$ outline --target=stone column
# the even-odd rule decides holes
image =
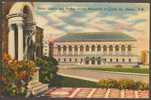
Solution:
[[[8,52],[12,59],[16,58],[15,57],[15,38],[14,34],[15,36],[14,31],[11,25],[9,25],[9,29],[8,40]]]
[[[113,48],[112,55],[115,55],[116,54],[115,45],[113,45]]]
[[[61,55],[63,55],[63,46],[61,44]]]
[[[66,55],[69,55],[69,47],[70,46],[66,45]]]
[[[129,53],[128,49],[128,45],[126,45],[125,48],[125,54],[128,55]]]
[[[73,44],[72,49],[72,55],[75,55],[74,46]]]
[[[80,46],[78,46],[78,50],[77,53],[78,51],[77,55],[80,55]]]
[[[23,24],[21,23],[19,23],[17,24],[18,28],[18,60],[23,60]]]
[[[97,45],[95,45],[95,52],[94,50],[96,56],[98,53],[97,49]]]
[[[106,54],[109,55],[109,45],[107,45],[107,49]]]

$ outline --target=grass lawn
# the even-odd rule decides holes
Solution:
[[[136,73],[147,74],[149,74],[149,69],[147,68],[114,68],[116,67],[111,68],[107,67],[109,68],[103,68],[105,67],[102,68],[98,67],[100,68],[93,67],[89,67],[83,68],[85,67],[82,67],[78,68],[75,69],[79,69],[90,70],[94,70],[107,71],[120,72]]]
[[[57,87],[91,87],[96,88],[94,87],[99,87],[97,83],[84,80],[76,79],[62,76],[58,75],[54,81],[53,81],[51,85],[50,83],[50,86]]]

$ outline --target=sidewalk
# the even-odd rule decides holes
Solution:
[[[148,83],[149,83],[149,75],[136,74],[130,73],[114,72],[105,71],[89,70],[72,69],[71,69],[59,69],[58,74],[64,76],[74,78],[86,80],[90,81],[97,82],[102,79],[118,79],[116,80],[121,79],[131,79],[137,81],[142,81]]]
[[[59,88],[54,88],[56,89],[52,88],[51,90],[51,88],[41,96],[46,96],[52,98],[149,98],[149,91],[147,90],[142,90],[144,91],[138,90],[139,91],[131,90],[122,90],[111,88],[107,89],[99,88],[74,88],[70,87],[66,88],[67,87],[63,87]]]

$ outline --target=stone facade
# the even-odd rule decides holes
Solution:
[[[136,65],[139,61],[138,57],[135,53],[137,49],[136,48],[135,41],[92,41],[75,41],[57,42],[57,40],[54,44],[53,48],[53,55],[57,60],[59,63],[60,64],[68,64],[85,65],[123,65]]]

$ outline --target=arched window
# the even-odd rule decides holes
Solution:
[[[69,52],[72,52],[72,46],[70,44],[69,48]]]
[[[91,50],[94,51],[95,51],[95,45],[92,45]]]
[[[111,44],[109,47],[109,51],[112,52],[113,50],[113,46]]]
[[[81,57],[81,62],[82,64],[83,60]]]
[[[103,51],[106,52],[107,50],[107,46],[105,44],[103,47]]]
[[[80,47],[80,52],[83,52],[83,48],[84,49],[82,45]]]
[[[59,53],[61,50],[61,46],[59,44],[58,47],[57,46]]]
[[[64,45],[63,47],[63,51],[66,52],[67,47]]]
[[[66,62],[66,58],[64,58],[64,62]]]
[[[125,51],[125,46],[123,44],[121,47],[121,51]]]
[[[125,59],[123,57],[122,62],[125,62]]]
[[[116,62],[118,62],[118,58],[117,57]]]
[[[78,48],[76,44],[74,47],[75,52],[79,51],[78,50]]]
[[[87,64],[89,64],[89,57],[86,57],[85,62]]]
[[[97,51],[101,51],[101,46],[99,44],[97,47]]]
[[[110,59],[110,62],[112,62],[112,59]]]
[[[119,46],[117,45],[116,44],[115,49],[116,52],[119,51]]]
[[[99,56],[97,59],[97,64],[100,65],[101,63],[101,58]]]
[[[75,62],[77,62],[77,58],[75,58]]]
[[[95,64],[95,58],[94,56],[91,60],[91,64]]]
[[[69,58],[69,62],[73,61],[71,60],[73,59]]]
[[[89,46],[87,44],[86,49],[86,51],[89,51]]]
[[[128,45],[128,51],[131,51],[131,45]]]

